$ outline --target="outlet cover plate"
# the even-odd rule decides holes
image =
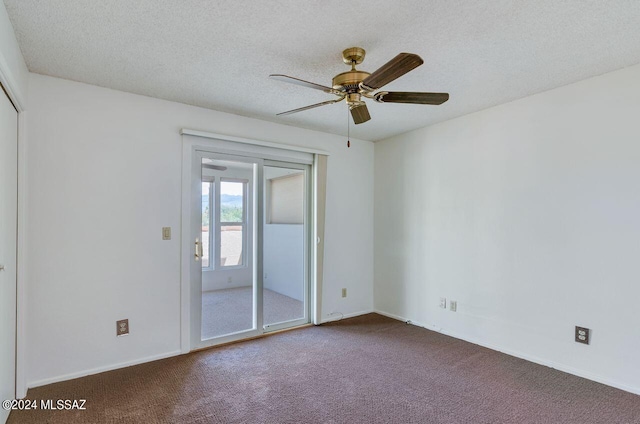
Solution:
[[[446,309],[446,298],[440,298],[440,308]]]
[[[457,301],[451,300],[450,303],[450,310],[454,312],[458,311],[457,310]]]
[[[165,240],[171,240],[171,227],[162,227],[162,239]]]
[[[576,326],[575,329],[575,340],[576,342],[585,344],[589,345],[590,343],[590,329],[582,327]]]
[[[117,323],[117,336],[121,336],[128,335],[129,333],[129,324],[128,319],[124,319],[122,320],[118,320]]]
[[[345,298],[347,297],[347,290],[346,288],[342,288],[342,297]]]

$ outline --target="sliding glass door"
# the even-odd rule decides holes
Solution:
[[[309,323],[309,195],[310,165],[271,161],[258,158],[201,151],[195,151],[193,156],[191,194],[191,233],[193,252],[190,265],[192,278],[191,291],[191,347],[198,348],[256,336],[266,332]]]
[[[270,161],[266,161],[264,166],[263,239],[263,306],[265,330],[270,331],[309,322],[309,271],[308,266],[309,224],[309,166]]]

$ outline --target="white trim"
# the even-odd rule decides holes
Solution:
[[[284,144],[265,141],[233,136],[208,132],[187,129],[183,128],[180,132],[181,135],[188,135],[212,139],[216,139],[224,141],[228,141],[246,144],[255,145],[274,148],[295,151],[306,153],[329,155],[329,153],[323,150],[307,148],[298,146]]]
[[[26,93],[19,91],[17,83],[4,54],[0,51],[0,82],[5,90],[18,113],[18,164],[18,188],[17,211],[18,220],[17,243],[17,269],[16,292],[17,299],[16,330],[16,398],[25,398],[27,389],[26,382],[27,369],[26,312],[27,260],[26,248],[27,190],[27,179],[26,162],[27,136]]]
[[[312,323],[306,317],[302,317],[304,318],[295,319],[288,321],[280,322],[272,324],[263,324],[263,335],[268,335],[274,332],[280,331],[284,329],[292,329],[298,327],[305,326]]]
[[[213,259],[215,258],[214,247],[212,240],[214,240],[215,231],[215,212],[213,206],[215,205],[214,200],[216,181],[216,177],[208,177],[202,176],[202,183],[206,182],[210,184],[208,193],[209,199],[208,205],[209,209],[208,242],[207,249],[209,261],[208,267],[202,267],[202,272],[210,272],[216,270],[215,265]],[[212,212],[214,216],[212,220]],[[212,221],[214,223],[212,226]],[[207,180],[211,179],[211,181]]]
[[[28,387],[33,388],[59,382],[86,376],[114,370],[167,358],[180,355],[182,352],[178,350],[150,356],[130,361],[121,362],[116,364],[109,365],[81,371],[35,381],[29,383]]]
[[[408,320],[403,317],[389,313],[373,309],[373,313],[375,313],[381,315],[400,321],[429,329],[423,325],[418,323],[416,323],[410,320]]]
[[[340,312],[333,312],[328,314],[320,323],[321,324],[340,321],[344,319],[351,318],[358,316],[369,314],[376,312],[373,310],[363,310],[365,311],[351,312],[353,313],[343,314]],[[314,324],[317,325],[319,324]]]
[[[433,331],[490,349],[496,351],[541,365],[545,366],[577,376],[600,383],[632,393],[640,395],[640,388],[626,385],[602,376],[568,366],[552,361],[533,356],[525,353],[489,343],[482,342],[476,339],[466,337],[454,332],[410,320],[400,316],[377,310],[373,312],[385,316],[432,331]]]
[[[26,111],[26,101],[23,93],[18,91],[18,86],[7,62],[1,51],[0,53],[0,82],[6,91],[17,110],[20,113]]]
[[[191,217],[184,211],[190,211],[192,159],[192,143],[184,142],[183,138],[182,147],[182,202],[181,206],[180,257],[180,302],[181,306],[180,335],[180,339],[181,353],[188,353],[191,349],[191,325],[191,284],[188,278],[190,275],[189,265],[190,267],[189,254],[190,250],[191,236]]]
[[[324,233],[326,212],[325,208],[326,204],[326,184],[327,168],[323,167],[323,180],[320,182],[320,161],[321,155],[314,154],[313,161],[311,183],[312,187],[311,206],[311,221],[312,225],[311,232],[311,278],[310,282],[312,293],[313,302],[311,311],[311,319],[314,325],[319,325],[323,322],[322,311],[322,292],[324,261]]]
[[[311,172],[312,172],[311,180],[312,189],[311,206],[311,250],[310,254],[312,258],[311,264],[311,275],[310,284],[311,296],[314,300],[310,307],[310,321],[315,325],[319,325],[322,323],[321,310],[321,295],[318,280],[318,260],[318,246],[319,242],[318,229],[318,214],[317,212],[318,202],[317,198],[318,194],[318,155],[314,155],[314,161]]]
[[[27,112],[23,111],[18,114],[18,184],[17,215],[18,219],[17,236],[17,314],[16,329],[17,333],[16,354],[16,398],[25,398],[27,391],[27,342],[26,338],[27,328],[27,278],[28,268],[27,263],[28,257],[26,249],[27,231],[26,221],[28,208],[27,197],[27,134],[26,130]]]

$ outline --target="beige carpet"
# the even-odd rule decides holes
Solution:
[[[258,339],[139,365],[29,390],[28,399],[87,399],[85,411],[12,411],[8,424],[27,423],[73,424],[84,423],[419,423],[482,424],[486,423],[543,424],[640,423],[640,396],[635,395],[424,329],[374,314],[370,314],[334,323],[295,330]]]
[[[252,288],[248,287],[235,288],[203,292],[202,301],[202,338],[206,339],[253,328]],[[303,302],[264,288],[263,316],[265,325],[278,323],[303,318]]]

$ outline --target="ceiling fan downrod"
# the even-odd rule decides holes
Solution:
[[[347,113],[347,122],[348,132],[347,147],[350,148],[350,120],[349,113]],[[347,111],[349,112],[348,109]]]

